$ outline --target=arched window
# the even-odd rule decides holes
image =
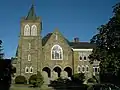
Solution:
[[[37,26],[36,25],[32,25],[31,30],[31,36],[37,36]]]
[[[28,61],[31,61],[31,56],[32,55],[28,54]]]
[[[86,66],[86,72],[90,71],[89,70],[89,66],[87,64]]]
[[[33,73],[33,67],[31,65],[30,69],[30,73]]]
[[[27,23],[27,25],[25,25],[24,30],[24,36],[30,36],[30,27]]]
[[[82,72],[85,73],[85,68],[83,64],[82,67]]]
[[[86,60],[86,56],[84,56],[84,60]]]
[[[29,73],[29,67],[26,66],[25,69],[25,73]]]
[[[77,71],[79,73],[81,73],[81,68],[82,67],[78,66]]]
[[[63,60],[63,52],[62,48],[58,45],[54,45],[51,50],[51,59],[54,60]]]
[[[79,59],[82,60],[82,56],[80,56]]]

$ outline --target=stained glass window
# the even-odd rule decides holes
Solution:
[[[53,54],[51,56],[53,60],[62,60],[63,58],[63,52],[62,48],[58,45],[54,45],[51,50],[51,54]]]

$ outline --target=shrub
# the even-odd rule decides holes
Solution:
[[[31,84],[35,87],[41,87],[43,83],[44,83],[43,78],[40,72],[36,72],[38,73],[33,75],[29,78],[29,84]]]
[[[20,75],[15,78],[15,83],[18,84],[26,84],[27,82],[26,78],[23,76]]]
[[[29,84],[33,84],[35,80],[36,82],[37,78],[37,75],[36,74],[32,75],[29,79]]]
[[[96,83],[96,80],[94,78],[90,78],[86,81],[89,83]]]
[[[72,74],[71,80],[72,78],[72,82],[79,84],[83,84],[83,83],[85,79],[85,77],[84,73],[78,73],[73,75]]]

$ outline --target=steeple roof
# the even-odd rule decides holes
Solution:
[[[30,9],[26,18],[26,20],[33,20],[37,19],[37,17],[35,11],[33,3]]]

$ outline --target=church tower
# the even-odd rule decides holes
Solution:
[[[42,54],[42,36],[41,38],[42,23],[40,17],[37,17],[35,11],[33,3],[29,11],[27,16],[22,18],[20,24],[21,24],[20,26],[21,30],[20,28],[20,33],[19,42],[17,50],[17,63],[16,68],[17,68],[16,72],[17,76],[19,75],[23,75],[27,78],[28,78],[32,75],[37,73],[37,71],[40,71],[40,67],[41,67],[40,63],[43,55]]]

